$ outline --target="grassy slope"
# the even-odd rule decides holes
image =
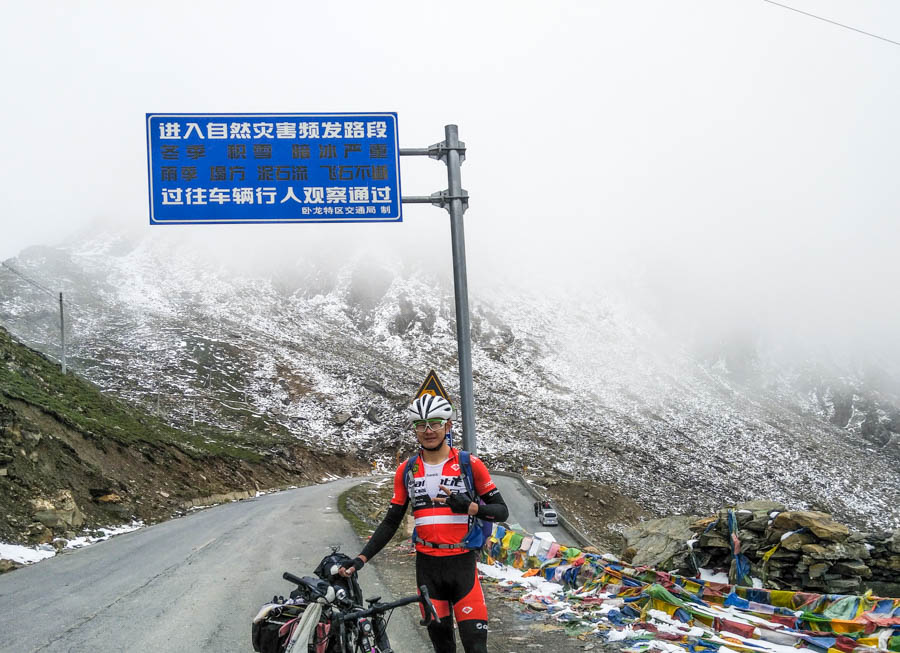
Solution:
[[[140,441],[171,444],[177,446],[190,456],[224,455],[250,461],[258,461],[261,457],[256,450],[279,440],[275,437],[253,434],[252,440],[240,435],[200,426],[193,434],[172,428],[158,418],[100,392],[98,388],[70,373],[64,376],[58,366],[39,353],[20,344],[4,329],[0,327],[0,401],[3,397],[19,400],[38,407],[71,428],[93,437],[106,438],[126,444]]]

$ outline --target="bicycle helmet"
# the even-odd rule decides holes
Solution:
[[[407,410],[407,416],[410,422],[420,421],[432,419],[452,419],[453,407],[451,403],[442,397],[428,394],[424,394],[414,400]]]

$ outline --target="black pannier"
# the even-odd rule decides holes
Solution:
[[[308,604],[283,605],[278,603],[276,596],[269,610],[260,620],[255,620],[252,626],[252,643],[254,651],[261,653],[282,653],[292,631],[290,624],[299,619]],[[264,610],[270,606],[264,606]]]
[[[261,653],[283,653],[293,632],[308,606],[316,601],[318,597],[309,588],[316,588],[321,595],[325,595],[330,586],[335,592],[341,587],[354,606],[362,607],[363,601],[362,591],[356,576],[345,578],[337,574],[330,574],[333,567],[349,566],[352,560],[343,553],[335,552],[322,559],[314,571],[317,577],[309,576],[303,577],[305,584],[292,591],[287,599],[282,596],[275,596],[270,603],[263,606],[252,624],[252,643],[254,651]],[[326,653],[339,644],[331,639],[330,609],[324,610],[308,648],[308,653]]]

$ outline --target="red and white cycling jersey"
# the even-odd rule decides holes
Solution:
[[[466,537],[469,527],[469,515],[453,513],[447,505],[434,503],[426,488],[426,469],[420,456],[413,462],[413,497],[409,497],[405,476],[406,460],[395,471],[394,486],[394,493],[390,503],[403,506],[409,498],[412,506],[417,536],[428,542],[439,544],[455,544],[460,542]],[[465,484],[458,458],[458,451],[451,447],[449,457],[443,464],[439,484],[450,488],[453,493],[466,491]],[[493,490],[495,486],[485,465],[478,457],[470,456],[476,494],[484,495]],[[416,543],[416,551],[435,556],[448,556],[466,553],[467,549],[440,549]]]

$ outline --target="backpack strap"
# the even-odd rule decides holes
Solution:
[[[476,491],[474,477],[471,462],[471,455],[469,451],[465,450],[458,450],[458,458],[466,490],[476,503],[483,504],[483,502]],[[469,529],[463,544],[468,543],[475,533],[481,529],[483,521],[477,517],[469,515]]]
[[[419,455],[418,453],[407,459],[404,468],[404,480],[406,485],[408,497],[411,506],[414,505],[414,482],[413,467]],[[417,532],[416,527],[413,527],[411,538],[414,543],[418,539]]]
[[[475,489],[474,477],[471,464],[471,453],[465,450],[458,450],[458,458],[467,492],[472,496],[474,501],[478,501],[478,496]]]
[[[418,453],[407,459],[404,469],[404,480],[407,488],[408,498],[411,504],[413,503],[414,499],[413,491],[414,487],[413,467],[418,457]]]

